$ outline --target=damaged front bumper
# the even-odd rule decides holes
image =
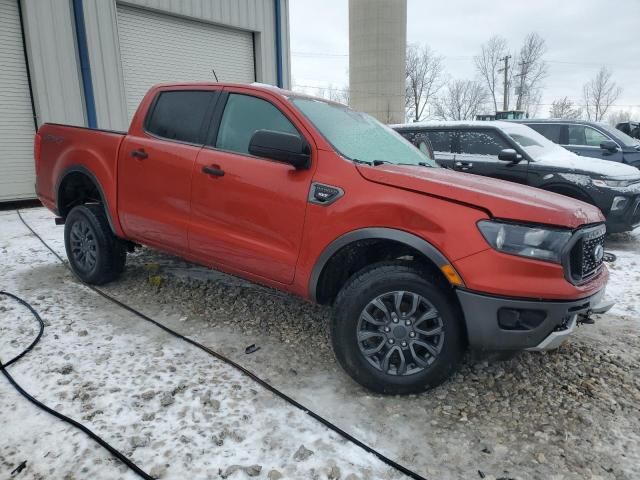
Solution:
[[[590,315],[595,314],[600,314],[605,313],[611,309],[616,302],[609,300],[605,300],[584,313],[577,314],[573,315],[565,328],[551,332],[547,337],[534,347],[526,348],[530,351],[539,351],[552,350],[558,348],[575,330],[579,323],[590,323]]]
[[[464,314],[470,348],[480,350],[546,350],[555,348],[573,333],[578,323],[593,314],[606,312],[613,306],[613,302],[604,300],[605,289],[604,288],[592,296],[574,301],[552,301],[529,299],[518,299],[480,294],[462,289],[457,289],[457,295]]]

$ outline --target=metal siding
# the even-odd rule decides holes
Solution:
[[[128,115],[132,117],[144,95],[153,84],[174,81],[186,81],[213,80],[211,69],[214,68],[220,81],[249,83],[254,81],[252,36],[250,32],[232,29],[137,8],[118,6],[117,11],[121,61],[123,68]]]
[[[117,2],[117,8],[115,0],[83,0],[88,45],[98,122],[99,128],[128,129],[128,120],[123,70],[120,60],[121,47],[116,22],[116,9],[120,7],[135,6],[151,11],[188,19],[200,20],[209,23],[253,32],[255,39],[255,79],[260,82],[276,84],[276,68],[274,0],[124,0]],[[284,72],[285,87],[289,85],[289,42],[283,42]],[[283,39],[288,38],[288,19],[282,18]],[[288,4],[287,0],[281,0],[283,7]]]
[[[161,0],[127,0],[119,3],[139,6],[172,13],[176,15],[184,16],[219,24],[252,31],[263,38],[264,43],[261,54],[256,60],[258,66],[257,70],[262,71],[263,75],[258,77],[258,81],[272,84],[276,84],[276,69],[274,0],[190,0],[169,2]],[[284,57],[288,56],[288,44],[283,45]],[[288,30],[283,30],[283,38],[288,37]],[[288,28],[288,21],[283,23],[283,29]]]
[[[126,130],[128,126],[128,118],[124,86],[124,77],[120,55],[119,39],[117,34],[116,11],[116,6],[114,2],[101,0],[91,1],[84,0],[85,23],[87,38],[87,46],[90,54],[91,74],[93,85],[98,127],[120,130]]]
[[[82,126],[86,125],[82,90],[74,36],[73,19],[70,0],[49,0],[45,2],[38,0],[22,0],[26,40],[34,94],[35,106],[39,124],[49,121]]]
[[[14,200],[35,197],[34,185],[35,181],[34,163],[32,154],[34,129],[33,118],[26,65],[24,54],[18,7],[15,0],[0,0],[0,72],[0,142],[0,201]]]

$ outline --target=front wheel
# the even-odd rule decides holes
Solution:
[[[336,299],[332,324],[332,343],[338,362],[355,381],[375,392],[391,394],[405,394],[425,391],[443,382],[453,373],[461,360],[464,344],[461,325],[461,313],[443,286],[429,276],[405,264],[391,262],[372,266],[355,275],[343,288]]]
[[[115,279],[124,269],[126,258],[126,248],[123,242],[112,233],[102,205],[78,205],[72,209],[65,220],[65,247],[70,266],[78,277],[86,283],[100,285]]]

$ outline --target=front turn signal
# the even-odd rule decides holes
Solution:
[[[464,284],[461,278],[451,264],[446,264],[440,267],[440,268],[443,273],[450,283],[455,286],[463,286]]]

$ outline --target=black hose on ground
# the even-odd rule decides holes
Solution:
[[[65,422],[82,431],[122,462],[129,468],[142,478],[146,480],[153,480],[153,477],[145,472],[127,457],[87,427],[73,419],[49,407],[38,400],[22,388],[5,368],[19,360],[32,350],[42,337],[44,329],[44,322],[36,310],[27,302],[21,298],[11,293],[4,291],[0,291],[0,295],[6,296],[15,300],[27,308],[32,314],[39,324],[39,331],[36,337],[25,350],[4,364],[0,358],[0,370],[10,383],[20,394],[37,407]]]
[[[192,339],[188,338],[115,298],[98,288],[82,283],[99,295],[144,320],[149,322],[170,334],[188,343],[238,370],[267,390],[308,415],[340,436],[371,454],[388,466],[404,474],[414,480],[427,480],[426,478],[389,458],[353,436],[328,420],[308,408],[234,361]],[[53,255],[75,275],[75,273],[59,254],[49,246],[46,242],[24,219],[19,210],[16,210],[20,219],[25,226]]]

